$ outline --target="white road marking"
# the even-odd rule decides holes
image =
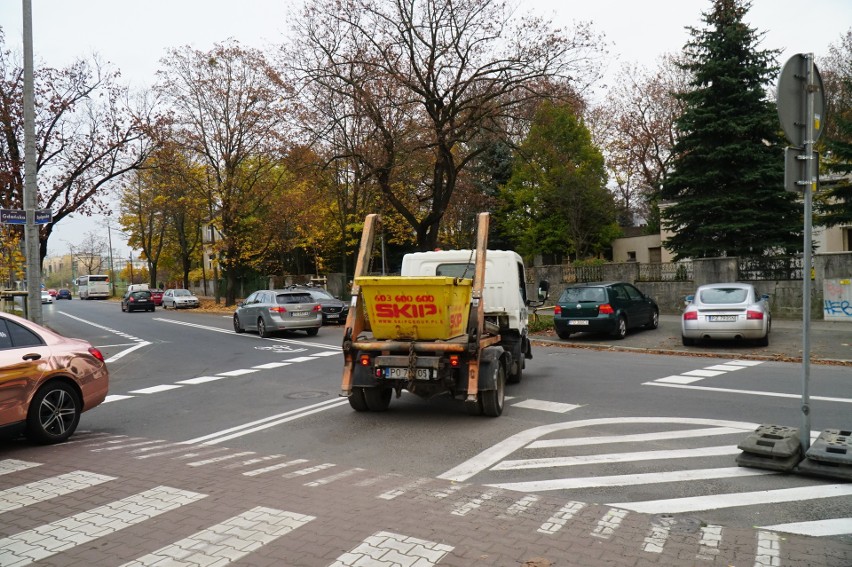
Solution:
[[[537,529],[538,533],[549,535],[553,535],[563,528],[577,513],[587,506],[587,503],[572,501],[566,504]]]
[[[245,333],[237,334],[231,329],[228,329],[169,319],[155,317],[151,320],[160,322],[181,325],[204,330],[232,335],[246,339],[250,339],[277,342],[315,348],[322,347],[320,348],[335,349],[338,354],[343,351],[341,348],[334,345],[329,345],[324,343],[301,341],[291,339],[277,338],[262,338],[257,335]]]
[[[121,567],[139,567],[156,565],[186,565],[190,563],[198,565],[214,565],[221,566],[234,562],[315,519],[315,517],[276,509],[259,506],[162,548],[131,562],[124,563]]]
[[[764,363],[764,361],[746,360],[741,360],[733,360],[726,363],[725,364],[735,365],[747,367],[756,366]]]
[[[304,362],[314,360],[316,359],[312,356],[301,356],[303,357],[299,357],[287,359],[286,358],[284,362],[292,363],[297,362]]]
[[[250,374],[258,371],[258,369],[238,369],[234,370],[218,373],[218,375],[229,377],[235,377]]]
[[[152,343],[145,341],[142,342],[137,344],[137,345],[120,352],[105,360],[106,364],[112,363],[122,358],[128,354],[136,350],[152,344]]]
[[[556,402],[528,399],[511,405],[513,407],[517,407],[559,413],[566,413],[582,406]]]
[[[706,437],[720,435],[742,435],[743,431],[741,428],[723,427],[677,430],[650,433],[588,437],[578,438],[564,438],[540,440],[531,443],[525,448],[530,449],[561,447],[568,447],[617,443],[635,443],[649,441],[657,441],[675,439],[684,439],[698,437]]]
[[[216,457],[193,462],[187,463],[188,466],[196,467],[200,466],[204,466],[210,464],[218,463],[235,458],[237,458],[255,454],[255,452],[251,451],[246,451],[233,454]]]
[[[45,501],[80,490],[101,484],[116,479],[113,477],[80,470],[32,482],[12,488],[0,491],[0,514]]]
[[[780,539],[779,535],[771,532],[758,531],[757,536],[757,554],[755,560],[754,567],[781,567],[780,548]]]
[[[273,362],[254,366],[251,368],[266,370],[279,368],[285,366],[290,365],[290,362]]]
[[[723,371],[718,371],[703,369],[699,369],[680,373],[684,376],[707,377],[713,377],[727,373]]]
[[[316,487],[325,485],[349,477],[366,470],[366,469],[356,467],[336,474],[303,484],[304,486],[311,487]]]
[[[786,398],[791,399],[801,399],[801,394],[792,394],[773,392],[710,387],[661,383],[658,381],[652,381],[641,384],[646,385],[675,388],[688,389],[713,392],[729,393],[770,397]],[[810,395],[810,400],[814,400],[843,403],[852,403],[852,398],[840,398]]]
[[[151,394],[158,393],[175,389],[181,388],[183,386],[171,384],[165,384],[137,390],[133,390],[128,393],[133,394]]]
[[[507,456],[538,439],[561,431],[589,427],[598,427],[602,425],[634,424],[658,424],[703,425],[740,429],[744,432],[753,432],[759,424],[748,422],[741,422],[695,418],[637,417],[626,418],[602,418],[550,424],[529,429],[516,434],[493,446],[437,477],[441,479],[462,482],[491,467]]]
[[[205,445],[217,444],[235,438],[259,431],[309,415],[337,407],[348,403],[348,399],[334,398],[325,401],[258,420],[183,442],[185,444],[201,443]]]
[[[608,505],[648,514],[676,513],[702,511],[753,505],[833,498],[852,495],[852,484],[836,485],[820,485],[783,489],[739,493],[717,494],[703,496],[647,501],[612,503]]]
[[[722,539],[722,527],[718,525],[708,525],[700,528],[701,534],[701,538],[699,542],[699,552],[696,556],[697,559],[704,560],[713,561],[720,551],[719,547]]]
[[[731,445],[674,450],[666,450],[623,453],[587,455],[564,457],[557,457],[511,460],[506,460],[496,464],[490,470],[520,470],[538,468],[565,467],[569,466],[595,464],[629,462],[651,460],[660,460],[729,455],[739,454],[741,450]]]
[[[641,473],[625,475],[601,476],[578,478],[564,478],[501,483],[488,483],[488,485],[521,492],[536,492],[558,490],[605,487],[630,486],[701,480],[707,480],[778,474],[772,471],[745,468],[741,467],[729,467],[724,468],[669,471],[654,473]]]
[[[135,396],[123,395],[107,395],[103,403],[107,403],[112,402],[124,400],[133,398]]]
[[[744,368],[744,366],[735,365],[729,364],[721,364],[717,365],[706,367],[707,370],[717,370],[729,372],[732,371],[740,370]]]
[[[598,523],[596,527],[590,535],[603,539],[609,539],[619,527],[624,519],[628,514],[628,510],[622,510],[611,508]]]
[[[673,375],[655,380],[655,382],[664,383],[688,384],[692,383],[697,382],[704,379],[700,377],[696,377],[677,375]]]
[[[788,523],[765,526],[760,526],[761,529],[804,535],[820,537],[852,534],[852,517],[846,517],[813,521]]]
[[[0,539],[0,565],[12,565],[20,567],[46,559],[58,553],[95,540],[196,501],[205,497],[205,495],[164,486],[160,486],[114,502],[47,524]]]
[[[402,495],[411,490],[416,489],[425,484],[429,483],[433,479],[427,478],[420,478],[412,481],[399,488],[385,492],[377,496],[377,498],[388,500],[394,499]]]
[[[225,376],[219,375],[221,376],[203,376],[175,382],[178,384],[195,385],[225,379]]]
[[[675,523],[674,518],[664,517],[652,522],[651,530],[644,540],[643,545],[643,551],[651,553],[662,553],[666,542],[668,539],[671,528]]]
[[[295,471],[282,475],[286,479],[296,478],[301,476],[305,476],[317,472],[331,468],[335,467],[336,465],[332,463],[322,463],[324,464],[317,465],[303,469]]]
[[[498,516],[502,519],[510,519],[529,512],[540,499],[540,497],[535,495],[526,495],[515,502],[503,513]]]
[[[14,459],[5,459],[0,462],[0,475],[10,474],[16,472],[39,466],[42,464]]]
[[[308,459],[295,459],[290,461],[279,463],[258,469],[241,473],[245,476],[252,477],[289,467],[308,462]]]
[[[455,504],[451,514],[457,516],[465,516],[469,513],[481,507],[482,504],[492,499],[503,491],[499,489],[485,491],[479,497],[473,498],[465,502]]]
[[[440,562],[455,547],[438,543],[385,531],[381,531],[374,534],[352,550],[340,556],[329,567],[375,566],[384,565],[391,567],[397,565],[408,565],[420,567],[431,567]]]

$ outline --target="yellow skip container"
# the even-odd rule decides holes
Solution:
[[[464,334],[468,325],[472,280],[441,276],[423,277],[399,276],[364,276],[355,278],[355,284],[360,286],[369,322],[374,338],[383,340],[392,339],[425,340],[445,340]]]

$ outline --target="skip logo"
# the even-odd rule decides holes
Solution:
[[[438,314],[438,307],[434,304],[426,304],[408,303],[404,304],[384,303],[379,303],[375,305],[375,310],[378,317],[397,319],[403,318],[414,319]]]

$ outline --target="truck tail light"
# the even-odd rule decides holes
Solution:
[[[371,363],[370,356],[366,354],[361,354],[363,355],[360,355],[359,361],[362,366],[370,366]]]
[[[697,311],[688,311],[683,314],[683,320],[687,321],[692,320],[698,320],[698,315]]]
[[[763,312],[752,310],[748,310],[747,313],[747,317],[745,317],[749,320],[761,320],[765,317],[764,316]]]
[[[455,368],[459,367],[460,363],[460,359],[458,355],[450,355],[449,359],[450,367]]]
[[[615,313],[613,308],[610,304],[606,303],[605,304],[601,304],[599,307],[599,314],[611,314]]]

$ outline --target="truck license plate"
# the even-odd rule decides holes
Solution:
[[[399,368],[397,367],[393,367],[389,368],[385,368],[385,377],[393,379],[407,379],[408,377],[409,369],[404,367]],[[416,368],[416,379],[427,380],[430,378],[430,369],[426,368]]]

